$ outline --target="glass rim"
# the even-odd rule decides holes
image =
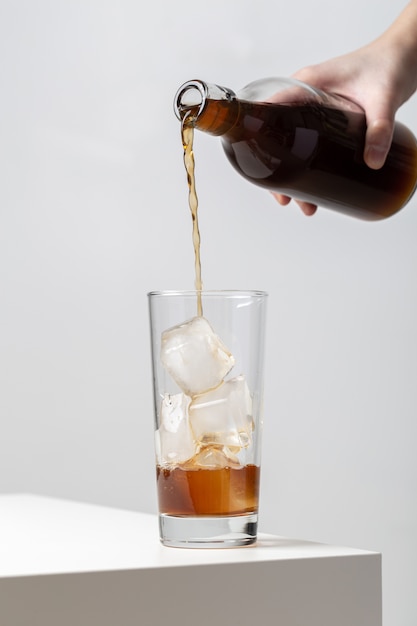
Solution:
[[[253,297],[264,298],[268,296],[268,292],[261,290],[252,290],[248,289],[244,290],[236,289],[200,290],[193,289],[189,289],[187,290],[154,290],[147,293],[148,298],[165,297],[182,297],[186,298],[191,297],[195,298],[200,293],[202,298],[209,297],[240,298],[245,297],[255,298]]]

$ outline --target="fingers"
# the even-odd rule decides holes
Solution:
[[[273,196],[278,202],[280,204],[283,206],[285,206],[289,204],[291,200],[292,199],[288,196],[281,194],[273,192],[271,192]]]
[[[305,202],[297,201],[297,203],[303,212],[306,216],[311,216],[315,214],[317,210],[317,206],[311,203]]]
[[[386,119],[378,119],[369,123],[366,134],[366,141],[364,155],[364,159],[369,168],[378,169],[383,166],[391,144],[393,131],[393,121]]]
[[[303,213],[307,216],[312,216],[317,210],[317,206],[311,203],[302,201],[296,201]],[[271,192],[275,199],[283,206],[288,205],[291,201],[290,197],[279,193]]]

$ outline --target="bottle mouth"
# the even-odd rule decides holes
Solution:
[[[174,111],[177,118],[181,121],[184,116],[184,112],[190,109],[195,109],[196,117],[200,114],[204,108],[208,94],[208,87],[206,83],[198,80],[190,80],[183,84],[178,90],[174,99]]]

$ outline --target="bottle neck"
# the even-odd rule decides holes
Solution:
[[[234,92],[227,88],[197,80],[193,80],[185,83],[180,87],[176,94],[174,101],[174,111],[179,120],[184,123],[191,124],[196,128],[213,135],[219,136],[224,134],[236,123],[239,107],[239,102]]]

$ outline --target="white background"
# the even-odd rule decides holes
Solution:
[[[406,3],[400,0],[295,0],[288,2],[238,0],[184,3],[167,0],[145,4],[136,0],[1,0],[0,13],[0,491],[38,493],[149,512],[156,512],[153,458],[152,403],[147,298],[148,290],[192,288],[194,283],[193,250],[179,125],[171,108],[175,91],[186,79],[199,78],[238,89],[258,77],[290,74],[300,67],[340,54],[366,43],[386,28]],[[195,145],[202,242],[203,283],[206,288],[258,288],[270,292],[267,337],[261,531],[383,552],[385,626],[414,626],[417,622],[416,584],[417,576],[417,465],[415,423],[417,404],[417,197],[397,216],[374,225],[324,210],[307,219],[295,205],[282,208],[267,193],[242,180],[227,163],[218,139],[198,134]],[[416,100],[409,101],[397,116],[417,132]]]

